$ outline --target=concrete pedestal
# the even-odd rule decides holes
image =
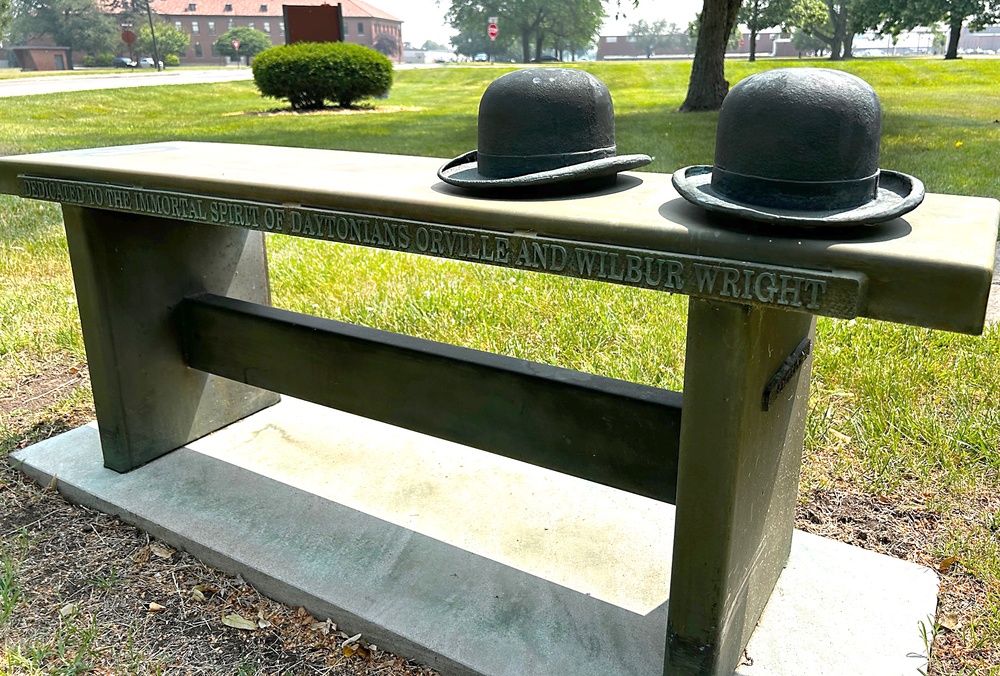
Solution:
[[[103,467],[96,423],[14,453],[23,470],[45,485],[56,475],[60,491],[74,501],[115,514],[215,566],[241,575],[271,597],[335,619],[346,631],[450,674],[549,676],[553,674],[659,676],[663,670],[675,511],[671,505],[285,397],[282,402],[122,476]],[[746,650],[751,662],[736,669],[741,676],[918,674],[928,663],[919,623],[930,624],[935,612],[938,580],[930,569],[795,531],[789,559]]]

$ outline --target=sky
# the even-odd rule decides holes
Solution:
[[[370,4],[404,21],[403,28],[403,40],[419,46],[429,39],[446,45],[454,30],[444,23],[443,17],[451,3],[447,0],[365,0]],[[641,19],[652,21],[663,19],[675,23],[683,29],[701,8],[704,0],[641,0],[639,8],[632,10],[629,0],[623,0],[626,17],[616,21],[613,16],[617,8],[613,0],[606,4],[606,12],[611,15],[600,33],[606,35],[627,35],[629,25]],[[498,29],[504,30],[502,23]]]

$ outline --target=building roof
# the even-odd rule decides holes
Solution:
[[[338,3],[330,0],[157,0],[153,5],[153,10],[162,15],[171,16],[270,16],[279,17],[283,15],[282,4],[315,6]],[[401,23],[401,20],[361,0],[340,0],[343,18],[374,18]],[[228,4],[232,9],[226,10]]]

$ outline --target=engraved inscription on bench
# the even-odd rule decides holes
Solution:
[[[299,205],[228,199],[167,191],[26,176],[20,176],[22,197],[193,222],[251,229],[270,232],[549,273],[732,302],[773,306],[833,317],[850,318],[857,316],[866,281],[860,273],[803,269],[553,238],[526,231],[509,232],[381,217]]]

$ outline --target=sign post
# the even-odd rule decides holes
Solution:
[[[489,62],[493,63],[493,49],[495,40],[498,35],[497,17],[489,17],[488,24],[487,33],[491,41]]]

